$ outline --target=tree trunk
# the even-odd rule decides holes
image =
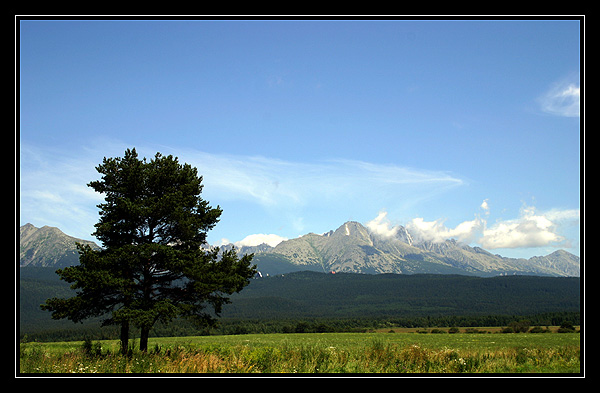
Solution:
[[[148,344],[149,332],[149,328],[142,327],[141,329],[140,340],[140,351],[145,352],[147,352]]]
[[[129,321],[122,321],[121,326],[121,332],[120,336],[121,346],[121,352],[123,355],[127,355],[128,351],[129,329]]]

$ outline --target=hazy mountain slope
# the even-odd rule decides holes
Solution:
[[[580,258],[570,253],[563,250],[558,250],[546,256],[537,256],[527,260],[528,263],[543,269],[550,271],[555,271],[557,275],[580,276]]]
[[[325,264],[326,262],[322,254],[323,247],[327,241],[325,237],[311,233],[295,239],[292,239],[279,243],[270,253],[282,255],[292,262],[296,265],[307,265],[318,266],[326,270]]]
[[[75,238],[67,235],[57,228],[53,227],[45,226],[38,228],[29,223],[20,227],[20,266],[55,267],[63,267],[77,264],[79,260],[79,256],[76,247],[76,242],[90,245],[93,247],[97,247],[96,243]]]

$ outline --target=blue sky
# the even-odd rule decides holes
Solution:
[[[191,20],[71,21],[23,20],[19,22],[19,81],[20,223],[56,226],[72,236],[90,239],[101,198],[85,184],[99,177],[94,168],[105,157],[121,156],[130,146],[149,159],[158,151],[194,165],[204,177],[204,198],[225,210],[218,225],[208,236],[212,245],[227,241],[242,244],[293,238],[309,232],[323,233],[353,219],[384,233],[402,224],[426,239],[439,241],[452,237],[511,258],[544,255],[561,248],[580,254],[581,145],[580,92],[580,22],[576,20],[543,21],[307,20]]]

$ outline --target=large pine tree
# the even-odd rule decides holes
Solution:
[[[105,197],[105,203],[100,204],[100,219],[93,234],[103,245],[100,251],[79,244],[80,264],[56,271],[63,280],[71,283],[77,294],[69,299],[49,298],[41,308],[52,312],[53,319],[67,318],[77,322],[90,317],[104,315],[104,324],[117,324],[121,326],[121,347],[123,352],[127,351],[130,323],[141,329],[140,350],[147,350],[149,331],[157,321],[168,322],[177,317],[187,317],[203,324],[213,324],[230,295],[243,289],[257,270],[251,264],[252,254],[238,258],[234,250],[218,255],[218,249],[206,250],[206,233],[216,225],[222,212],[219,207],[213,208],[200,197],[202,190],[202,178],[190,164],[180,164],[177,158],[157,153],[153,160],[139,159],[135,149],[128,149],[123,158],[104,158],[103,163],[96,168],[102,178],[87,184]]]

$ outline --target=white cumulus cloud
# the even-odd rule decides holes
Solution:
[[[484,211],[486,215],[489,214],[489,210],[490,208],[488,203],[488,199],[485,199],[480,206]]]
[[[538,213],[534,207],[524,206],[521,210],[519,218],[505,221],[501,221],[484,230],[482,236],[479,241],[483,247],[488,249],[505,248],[521,248],[550,246],[554,245],[559,246],[567,240],[559,234],[559,222],[570,221],[579,219],[579,210],[552,210],[546,213]]]
[[[387,218],[387,211],[381,211],[376,218],[370,221],[365,224],[366,226],[371,232],[383,237],[390,237],[394,236],[397,232],[399,228],[392,226],[390,222]]]
[[[467,243],[472,242],[481,231],[485,224],[485,221],[479,218],[469,221],[465,221],[459,224],[454,228],[450,228],[446,227],[443,220],[426,221],[422,218],[413,218],[406,226],[413,236],[422,241],[441,242],[453,238],[459,241]]]
[[[484,211],[486,219],[478,215],[472,220],[463,221],[454,227],[448,227],[443,219],[428,221],[421,217],[414,218],[404,225],[415,241],[430,241],[436,243],[450,239],[454,239],[468,244],[479,245],[486,249],[511,248],[529,248],[549,246],[554,247],[570,247],[572,241],[561,234],[564,229],[579,222],[580,213],[579,209],[554,209],[544,212],[537,211],[535,207],[524,205],[520,210],[519,218],[498,221],[488,227],[487,219],[490,213],[489,200],[485,199],[479,207]],[[377,217],[365,224],[370,231],[384,237],[390,237],[396,235],[400,227],[391,225],[386,212],[382,210]]]

